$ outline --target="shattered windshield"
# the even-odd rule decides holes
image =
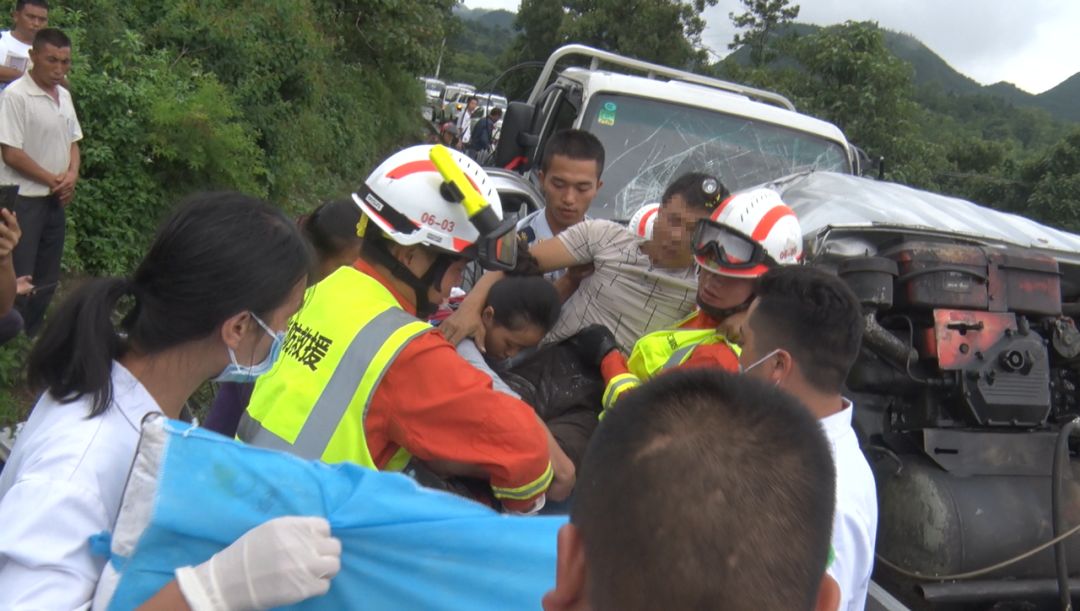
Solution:
[[[821,137],[746,118],[668,102],[615,94],[598,94],[591,99],[581,127],[597,135],[607,151],[602,188],[588,211],[591,217],[626,220],[644,203],[659,202],[666,186],[681,174],[691,171],[699,171],[715,175],[732,191],[754,186],[795,172],[811,169],[850,173],[846,152],[840,144]]]

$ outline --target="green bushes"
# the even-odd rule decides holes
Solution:
[[[167,3],[117,3],[104,0],[72,0],[50,11],[50,24],[63,29],[73,38],[73,68],[69,78],[84,134],[82,176],[70,209],[64,264],[68,276],[128,274],[140,257],[160,220],[180,197],[195,190],[237,189],[269,198],[294,213],[313,206],[317,201],[352,190],[376,161],[394,148],[414,142],[423,131],[419,111],[424,96],[414,76],[433,64],[453,0],[179,0]],[[12,415],[2,404],[10,400],[28,342],[17,342],[0,350],[0,385],[8,391],[0,401],[0,425]]]

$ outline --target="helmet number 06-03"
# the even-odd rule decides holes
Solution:
[[[451,232],[454,231],[455,225],[455,221],[444,219],[439,219],[434,215],[426,212],[421,214],[420,221],[429,226],[437,227],[447,232]]]

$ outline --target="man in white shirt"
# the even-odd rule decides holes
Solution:
[[[27,72],[30,62],[29,53],[36,33],[48,25],[48,4],[46,0],[17,0],[12,14],[13,26],[11,30],[0,32],[0,90]]]
[[[458,148],[462,149],[470,143],[471,139],[473,115],[478,107],[478,98],[474,96],[470,96],[467,101],[466,108],[462,110],[457,120],[458,131],[460,135]]]
[[[62,85],[71,64],[71,41],[61,30],[46,28],[37,33],[30,54],[32,66],[28,72],[11,83],[0,96],[0,184],[19,186],[14,208],[23,232],[22,238],[13,255],[16,276],[31,276],[34,285],[41,288],[19,304],[28,336],[34,335],[51,300],[59,276],[65,229],[65,208],[72,200],[79,175],[80,155],[78,142],[83,136],[70,93]]]
[[[836,507],[832,530],[832,544],[836,559],[827,572],[840,587],[842,611],[860,611],[864,609],[873,565],[878,511],[874,476],[860,449],[851,422],[854,406],[841,394],[845,379],[858,354],[863,327],[860,304],[845,283],[834,275],[815,268],[789,266],[772,269],[759,279],[746,322],[742,327],[740,364],[745,374],[770,381],[798,398],[819,421],[831,445],[836,471]]]

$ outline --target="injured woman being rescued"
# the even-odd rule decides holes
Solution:
[[[497,282],[492,286],[482,313],[482,321],[485,331],[482,350],[471,337],[458,342],[457,349],[459,354],[491,378],[495,389],[520,398],[499,375],[498,371],[506,370],[510,361],[516,356],[537,346],[554,325],[559,315],[561,305],[555,287],[541,275],[529,276],[509,276]]]

